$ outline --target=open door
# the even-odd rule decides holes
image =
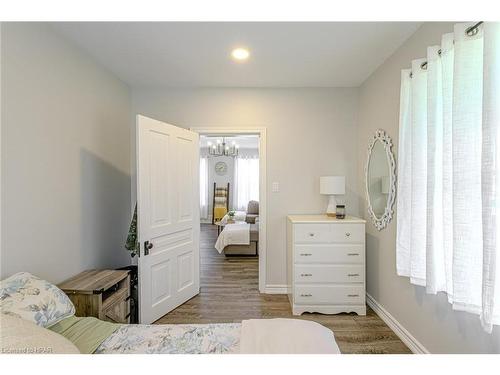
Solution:
[[[138,261],[139,281],[139,319],[141,324],[148,324],[156,320],[199,293],[199,165],[199,145],[198,134],[191,131],[138,115],[136,121],[137,146],[136,150],[137,172],[138,238],[140,245],[140,256]]]

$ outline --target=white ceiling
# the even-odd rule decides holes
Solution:
[[[95,59],[133,87],[357,87],[405,41],[421,24],[414,22],[357,22],[301,23],[297,22],[247,23],[232,23],[110,22],[52,23],[55,29],[92,55]],[[252,54],[246,63],[236,63],[230,57],[231,50],[239,46],[247,47]]]

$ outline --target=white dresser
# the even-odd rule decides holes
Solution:
[[[299,315],[305,312],[316,312],[328,314],[334,314],[344,312],[354,312],[360,315],[366,315],[365,293],[365,220],[348,216],[342,220],[329,217],[325,215],[293,215],[287,217],[287,281],[290,301],[292,308],[293,315]]]

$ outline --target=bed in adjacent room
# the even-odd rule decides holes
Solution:
[[[35,348],[45,347],[49,353],[122,354],[158,353],[173,354],[274,354],[333,354],[340,353],[332,331],[315,322],[296,319],[256,319],[244,320],[240,323],[142,325],[120,324],[112,323],[88,317],[76,317],[74,307],[70,299],[57,287],[28,273],[18,273],[3,281],[0,287],[0,324],[2,352],[14,353],[26,351],[26,347]]]
[[[218,236],[215,247],[219,253],[224,252],[225,255],[258,255],[259,235],[259,202],[250,200],[247,206],[247,211],[232,211],[233,215],[231,219],[227,213],[218,223]]]
[[[219,234],[216,242],[215,247],[219,253],[224,252],[225,255],[258,255],[259,228],[258,224],[251,224],[240,221],[236,221],[238,222],[226,224],[223,229]]]

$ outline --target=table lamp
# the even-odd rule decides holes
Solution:
[[[329,195],[329,201],[326,213],[327,216],[334,217],[336,216],[336,207],[337,203],[335,195],[345,195],[345,176],[321,176],[320,179],[320,194],[325,195]]]

